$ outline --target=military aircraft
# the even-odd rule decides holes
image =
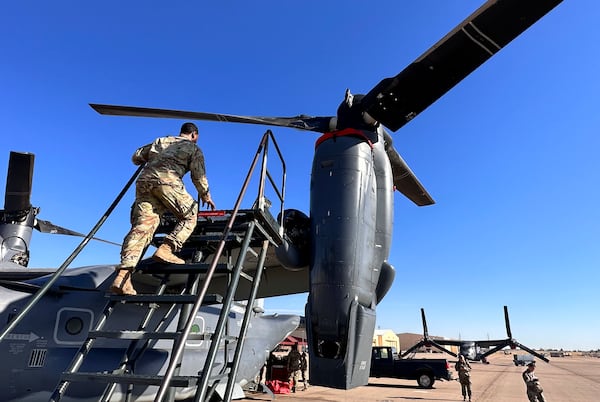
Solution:
[[[393,146],[391,136],[383,127],[396,131],[414,118],[529,27],[559,4],[562,0],[489,0],[416,60],[394,77],[385,78],[364,95],[352,95],[348,90],[335,116],[260,117],[101,104],[90,104],[100,114],[112,115],[216,121],[276,126],[323,133],[317,141],[312,168],[309,220],[305,221],[298,212],[289,217],[303,227],[303,222],[309,222],[308,236],[295,237],[308,245],[299,249],[291,238],[277,249],[281,264],[296,271],[293,280],[271,281],[270,294],[309,292],[306,308],[307,330],[309,345],[311,382],[318,385],[347,389],[367,384],[370,364],[372,336],[376,319],[376,306],[383,298],[393,282],[395,270],[387,260],[390,252],[393,214],[393,190],[397,190],[419,206],[432,205],[434,201]],[[293,274],[281,273],[280,280]]]
[[[506,347],[513,349],[519,348],[526,351],[544,361],[549,362],[547,358],[541,354],[519,343],[512,337],[507,306],[504,306],[504,312],[507,335],[507,339],[493,340],[463,340],[437,339],[429,338],[424,309],[421,307],[421,312],[424,334],[422,340],[405,351],[402,355],[402,358],[416,351],[422,347],[432,347],[456,357],[458,355],[443,346],[457,346],[459,349],[459,353],[469,360],[487,363],[486,357]]]
[[[22,320],[0,343],[0,356],[3,362],[0,368],[0,401],[38,402],[49,399],[63,372],[70,363],[107,305],[106,293],[114,277],[114,265],[98,265],[67,269]],[[32,186],[34,154],[10,152],[4,208],[0,213],[0,322],[3,327],[11,322],[24,307],[50,279],[56,268],[28,268],[28,262],[33,228],[40,227],[37,217],[40,209],[29,204]],[[271,351],[299,325],[300,317],[296,315],[264,314],[257,304],[250,320],[250,327],[245,337],[241,360],[232,397],[236,399],[244,397],[242,387],[254,379]],[[81,371],[105,371],[118,366],[126,346],[122,340],[112,339],[97,343],[82,366]],[[164,372],[169,363],[169,357],[172,347],[168,340],[159,340],[134,363],[136,373],[150,375]],[[181,367],[181,375],[197,375],[202,369],[206,360],[209,342],[201,339],[191,339],[186,342]],[[147,309],[140,305],[131,304],[115,310],[105,330],[134,330]],[[61,401],[70,402],[98,401],[105,389],[105,384],[86,382],[72,384]],[[216,303],[202,307],[195,317],[193,333],[206,333],[215,328],[223,304]],[[153,401],[157,390],[147,386],[135,387],[131,391],[120,384],[112,393],[111,401],[122,400]],[[168,311],[168,305],[161,304],[154,314],[149,327],[161,325],[164,332],[174,331],[180,314]],[[234,336],[239,330],[245,311],[240,305],[233,305],[228,316],[228,335]],[[194,396],[195,388],[176,388],[173,400],[184,400]],[[217,370],[224,365],[225,353],[231,355],[235,349],[235,342],[230,342],[229,348],[218,355],[214,365]],[[55,228],[44,232],[77,235],[81,234],[46,222],[43,227]],[[224,393],[222,386],[214,391],[222,397]]]

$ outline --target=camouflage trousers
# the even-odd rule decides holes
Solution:
[[[301,370],[291,370],[289,374],[289,381],[292,387],[296,387],[299,381],[302,376],[302,374]]]
[[[532,391],[528,390],[527,393],[528,398],[530,402],[545,402],[545,400],[542,392]]]
[[[160,216],[169,210],[179,220],[172,232],[166,236],[165,242],[171,246],[174,251],[179,251],[184,243],[192,233],[197,223],[198,204],[188,193],[182,183],[174,183],[170,185],[164,185],[148,182],[136,182],[136,198],[131,208],[131,229],[124,240],[121,252],[121,268],[130,268],[136,266],[144,251],[150,243],[155,232],[160,222]]]
[[[461,385],[461,392],[463,397],[469,397],[469,400],[472,394],[471,387],[471,378],[469,373],[467,372],[459,372],[459,381]]]

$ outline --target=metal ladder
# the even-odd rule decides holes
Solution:
[[[126,385],[125,400],[131,401],[134,385],[159,386],[154,402],[173,401],[175,397],[175,387],[196,388],[194,401],[207,401],[212,397],[217,386],[221,387],[224,401],[231,401],[246,335],[259,286],[268,248],[282,244],[285,183],[285,163],[272,133],[269,129],[262,138],[233,210],[209,213],[204,221],[200,213],[197,227],[184,246],[183,252],[188,252],[191,262],[183,265],[150,263],[146,261],[137,266],[135,271],[152,276],[160,281],[153,293],[132,296],[110,295],[104,310],[61,378],[49,401],[60,401],[72,382],[89,381],[107,384],[99,401],[109,401],[119,384]],[[92,350],[96,341],[101,339],[105,342],[124,342],[128,343],[118,364],[112,370],[99,372],[81,372],[80,368]],[[147,351],[163,340],[173,341],[165,374],[150,375],[135,374],[136,365]],[[210,345],[203,368],[196,376],[180,376],[179,372],[186,342],[194,340],[210,341]],[[145,306],[146,310],[135,330],[110,329],[110,316],[118,309],[131,304]],[[245,306],[242,323],[238,334],[228,334],[227,319],[234,302],[240,279],[250,281],[249,294],[244,296]],[[221,311],[214,332],[192,333],[195,318],[202,305],[222,304]],[[258,196],[251,209],[239,209],[259,159],[261,160]],[[270,140],[272,141],[282,165],[281,188],[276,185],[266,165]],[[264,195],[267,178],[280,202],[279,222],[269,213],[269,202]],[[207,293],[214,275],[227,277],[225,295]],[[185,275],[186,281],[176,294],[169,294],[171,277]],[[170,232],[168,216],[158,229],[153,241],[154,246],[161,243],[161,234]],[[248,252],[256,258],[256,266],[252,268],[243,266]],[[166,331],[167,326],[178,311],[179,315],[175,331]],[[216,364],[218,349],[226,349],[222,365]],[[231,360],[229,351],[234,343],[235,348]]]

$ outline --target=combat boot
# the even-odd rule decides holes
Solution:
[[[123,268],[117,268],[117,276],[114,281],[109,290],[114,294],[121,295],[138,295],[132,284],[131,279],[131,269]]]
[[[156,251],[152,257],[154,260],[165,263],[178,264],[185,264],[185,261],[173,254],[171,246],[166,243],[162,243]]]

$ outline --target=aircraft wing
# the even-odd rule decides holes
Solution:
[[[275,247],[269,247],[265,262],[265,266],[257,297],[262,298],[292,294],[304,293],[309,291],[309,274],[308,267],[300,270],[290,270],[283,267],[275,254]],[[259,259],[251,253],[247,253],[244,262],[244,271],[253,276]],[[236,300],[242,300],[246,299],[250,291],[251,282],[247,280],[240,280],[236,294]],[[209,291],[216,291],[227,287],[227,276],[220,276],[213,279]],[[238,255],[233,255],[234,262]]]
[[[286,210],[285,219],[285,234],[280,238],[283,243],[279,246],[272,244],[267,248],[260,285],[257,296],[260,298],[309,292],[308,256],[310,252],[305,246],[310,235],[307,231],[308,217],[298,211]],[[225,247],[218,261],[208,292],[224,295],[227,291],[229,278],[233,267],[241,263],[242,272],[250,277],[254,277],[259,261],[259,253],[264,240],[270,238],[276,243],[274,238],[279,235],[279,225],[273,216],[267,211],[259,213],[255,210],[239,210],[234,223],[230,227],[227,236],[229,246]],[[232,211],[200,212],[197,225],[181,252],[189,254],[182,256],[189,261],[194,260],[193,253],[200,251],[203,256],[198,263],[189,263],[201,274],[208,270],[230,220]],[[165,214],[156,232],[152,244],[157,247],[164,241],[164,236],[171,232],[176,222],[170,214]],[[252,283],[242,274],[235,296],[235,300],[248,300]],[[241,245],[247,233],[249,223],[255,219],[262,222],[249,241],[249,247],[240,260]],[[187,279],[187,274],[178,273],[175,265],[169,278],[169,286],[182,285]],[[136,275],[135,282],[155,287],[161,280],[151,275]],[[282,250],[278,256],[277,247],[287,248],[296,251],[302,257],[296,260],[290,259],[282,259]],[[150,274],[157,263],[150,259],[146,259],[139,264],[143,270]],[[290,269],[293,261],[295,267]]]
[[[436,340],[433,341],[441,345],[450,346],[461,346],[464,341],[456,340],[434,339]]]
[[[308,267],[298,270],[291,270],[284,268],[275,254],[275,247],[269,247],[265,261],[263,274],[258,292],[257,298],[262,298],[292,294],[304,293],[309,291],[309,276]],[[161,279],[151,275],[154,262],[150,259],[145,259],[141,264],[146,274],[133,276],[136,285],[156,287]],[[228,274],[223,272],[215,272],[207,293],[220,294],[225,294],[229,279]],[[247,300],[250,293],[251,282],[241,277],[236,291],[235,300]],[[243,264],[243,272],[253,277],[259,259],[251,253],[246,253]],[[169,286],[176,286],[183,285],[187,279],[187,274],[170,274]],[[233,262],[237,261],[239,254],[239,250],[233,250],[230,258]],[[223,265],[227,264],[227,257],[223,257],[219,260],[219,264]]]
[[[482,348],[488,348],[497,347],[501,345],[503,346],[501,347],[507,346],[509,345],[509,341],[505,339],[503,340],[490,340],[474,341],[476,345]]]
[[[514,0],[489,0],[416,60],[397,75],[380,81],[361,101],[365,111],[376,120],[393,131],[396,131],[428,107],[510,42],[559,4],[563,0],[538,0],[534,1]]]

